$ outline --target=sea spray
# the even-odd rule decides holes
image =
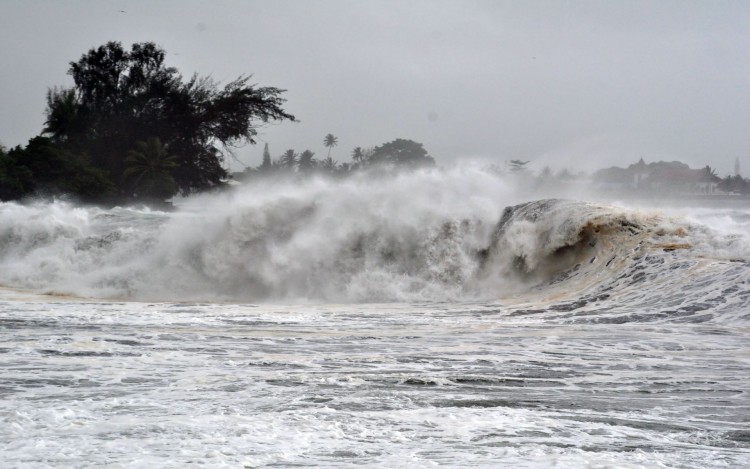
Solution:
[[[434,301],[503,298],[531,290],[577,297],[586,292],[597,297],[612,289],[622,296],[645,278],[663,279],[680,270],[699,268],[695,253],[718,256],[715,263],[747,258],[747,237],[736,233],[726,239],[701,233],[709,228],[649,212],[564,200],[523,201],[513,184],[475,166],[464,166],[445,171],[422,171],[387,177],[363,174],[343,180],[282,178],[256,181],[227,191],[185,199],[173,213],[134,208],[105,209],[74,206],[65,202],[2,205],[0,212],[0,283],[10,287],[94,297],[180,301]]]
[[[9,467],[121,464],[136,467],[311,465],[330,467],[418,465],[537,467],[747,467],[750,462],[747,427],[750,296],[747,214],[740,210],[668,212],[556,199],[528,198],[500,178],[467,168],[445,172],[407,174],[393,179],[267,181],[184,201],[170,213],[135,208],[89,209],[62,202],[0,205],[0,284],[43,292],[129,299],[113,301],[42,295],[0,288],[0,459]]]

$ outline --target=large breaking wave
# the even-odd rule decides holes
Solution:
[[[78,207],[65,202],[20,204],[6,202],[0,206],[0,285],[44,292],[95,297],[179,301],[427,301],[495,299],[524,304],[547,303],[562,311],[579,310],[588,315],[614,304],[634,314],[647,310],[677,314],[747,307],[750,246],[744,230],[715,231],[697,222],[656,213],[566,200],[549,199],[524,202],[508,184],[476,168],[466,167],[453,170],[415,173],[392,178],[354,178],[342,181],[262,181],[223,193],[186,200],[174,213],[128,208],[105,209]]]

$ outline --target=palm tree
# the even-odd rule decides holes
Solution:
[[[331,173],[335,171],[338,163],[329,156],[328,157],[322,160],[319,165],[322,169],[326,171]]]
[[[122,176],[126,179],[133,179],[134,192],[139,196],[149,198],[166,199],[177,193],[177,185],[171,173],[173,169],[177,167],[177,156],[169,155],[166,148],[161,142],[159,138],[151,137],[144,141],[136,141],[136,149],[129,151],[124,161],[129,165],[124,171]]]
[[[703,168],[704,173],[703,176],[706,180],[711,181],[717,181],[721,179],[722,178],[719,178],[715,169],[716,168],[712,168],[708,165]]]
[[[291,149],[289,149],[281,156],[279,161],[281,166],[287,169],[294,169],[297,163],[298,155]]]
[[[317,162],[314,158],[314,154],[311,150],[306,150],[300,154],[297,164],[298,164],[298,170],[301,172],[308,172],[314,169]]]
[[[359,164],[364,158],[364,152],[360,146],[354,148],[351,155],[353,160],[356,164]]]
[[[328,158],[330,158],[330,154],[332,147],[336,146],[338,143],[338,139],[334,135],[329,133],[325,136],[324,141],[324,145],[329,148],[328,149]]]

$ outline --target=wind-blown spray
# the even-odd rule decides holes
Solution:
[[[712,264],[747,258],[747,242],[702,235],[698,225],[642,212],[570,201],[547,200],[521,204],[511,184],[474,166],[465,166],[446,171],[415,172],[388,178],[363,175],[340,181],[318,179],[259,181],[222,193],[188,199],[173,213],[127,208],[104,209],[76,207],[64,202],[25,204],[5,203],[0,211],[0,282],[6,286],[85,296],[178,301],[187,300],[259,301],[270,300],[355,301],[438,301],[455,299],[508,297],[535,288],[534,292],[563,292],[572,296],[617,287],[621,295],[640,278],[635,271],[656,278],[686,263],[697,269],[696,253],[724,258]]]

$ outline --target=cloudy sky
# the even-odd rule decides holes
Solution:
[[[43,128],[45,91],[49,86],[72,84],[67,65],[91,48],[115,39],[126,44],[153,40],[168,52],[168,62],[186,76],[196,72],[226,83],[242,74],[252,74],[254,83],[286,89],[286,109],[300,120],[261,128],[260,141],[269,143],[273,157],[290,148],[325,154],[322,137],[331,132],[340,139],[331,156],[348,161],[353,146],[371,147],[400,137],[420,141],[445,166],[462,157],[478,157],[501,164],[508,159],[530,160],[532,167],[591,169],[637,161],[682,160],[696,167],[711,165],[722,175],[730,173],[737,157],[750,175],[750,2],[709,0],[534,1],[352,0],[243,1],[3,0],[0,8],[0,140],[6,147],[24,143]],[[258,165],[263,144],[237,152],[243,164]]]

